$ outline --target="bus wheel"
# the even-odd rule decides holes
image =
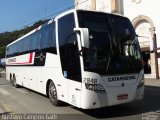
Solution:
[[[9,82],[10,82],[12,86],[14,86],[12,74],[10,74],[10,78]]]
[[[17,88],[19,87],[16,81],[16,78],[14,73],[13,77],[13,81],[12,79],[13,83],[12,81],[14,87]]]
[[[53,82],[51,81],[49,85],[49,89],[48,92],[50,93],[48,93],[50,101],[51,101],[52,105],[57,106],[61,105],[60,104],[60,102],[57,98],[57,91],[55,86]]]

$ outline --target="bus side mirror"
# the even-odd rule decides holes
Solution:
[[[89,48],[89,32],[88,28],[74,28],[74,30],[76,33],[80,33],[81,40],[82,46],[82,47],[87,48]]]
[[[130,36],[131,35],[130,30],[126,28],[125,31],[126,37]]]
[[[129,28],[125,29],[125,33],[126,37],[127,40],[131,39],[131,34],[129,29],[127,29]]]

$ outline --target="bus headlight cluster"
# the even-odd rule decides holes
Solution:
[[[85,87],[86,85],[86,89],[94,91],[105,91],[104,87],[100,84],[87,84],[86,82]]]
[[[137,89],[138,89],[144,86],[144,80],[140,80],[138,84]]]
[[[138,85],[140,86],[144,85],[144,80],[140,80]]]
[[[140,79],[137,87],[138,88],[142,87],[144,84],[144,75],[142,75],[138,78]]]

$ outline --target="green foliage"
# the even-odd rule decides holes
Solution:
[[[5,51],[6,47],[4,46],[2,47],[0,47],[0,58],[4,58],[5,54]]]
[[[0,58],[4,58],[5,57],[5,53],[6,45],[7,45],[20,37],[26,34],[32,30],[43,24],[49,20],[42,20],[44,21],[41,20],[35,23],[31,26],[29,28],[28,26],[20,30],[18,30],[11,32],[0,33]]]

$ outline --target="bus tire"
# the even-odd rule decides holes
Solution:
[[[18,88],[19,86],[16,81],[16,77],[14,73],[13,77],[12,82],[13,80],[13,87]]]
[[[58,100],[57,95],[57,91],[55,86],[53,82],[51,80],[49,84],[49,88],[48,92],[49,98],[51,102],[51,104],[55,106],[59,106],[61,102]]]
[[[14,86],[13,83],[13,78],[11,72],[10,74],[10,80],[9,81],[12,86]]]

